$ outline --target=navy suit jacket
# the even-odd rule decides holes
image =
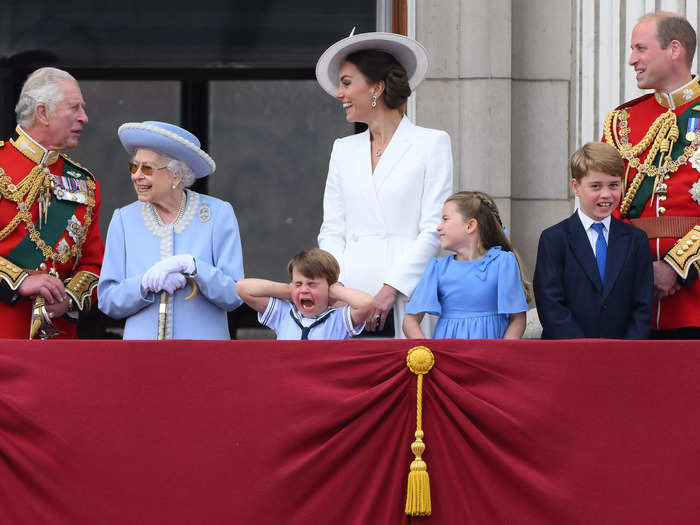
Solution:
[[[601,281],[593,250],[578,214],[574,215],[543,231],[540,237],[534,279],[534,290],[539,318],[543,327],[542,339],[596,338],[647,339],[651,330],[653,302],[653,265],[648,240],[644,232],[613,217],[610,224],[604,286]]]

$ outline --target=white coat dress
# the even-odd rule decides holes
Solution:
[[[335,140],[331,154],[323,204],[323,221],[318,238],[319,247],[334,255],[341,266],[340,281],[347,286],[375,295],[385,283],[400,291],[394,306],[394,319],[397,339],[403,337],[402,322],[406,306],[429,260],[439,254],[439,236],[436,229],[440,221],[442,206],[452,191],[452,159],[450,139],[446,132],[417,126],[404,116],[372,173],[369,131]]]

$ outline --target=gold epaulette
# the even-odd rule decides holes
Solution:
[[[5,142],[1,140],[0,141],[0,148],[4,147]]]
[[[8,260],[0,256],[0,279],[6,282],[12,290],[16,290],[23,279],[28,273],[24,270]]]
[[[86,311],[90,309],[91,305],[91,293],[98,284],[99,276],[90,272],[84,271],[78,271],[70,280],[66,286],[66,292],[73,300],[78,309],[82,311]]]
[[[94,175],[90,171],[90,170],[75,161],[62,152],[60,156],[66,161],[70,164],[84,173],[89,179],[95,180]]]
[[[677,242],[665,256],[664,258],[683,279],[687,279],[689,270],[693,266],[700,272],[700,226],[696,225],[693,229],[680,239]]]

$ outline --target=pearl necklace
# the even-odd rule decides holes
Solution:
[[[179,202],[178,211],[175,220],[170,224],[176,224],[182,217],[184,213],[185,209],[186,199],[186,195],[184,190],[181,195],[180,204]],[[157,209],[153,205],[153,211],[155,212],[155,216],[159,225],[164,226],[168,224],[162,219],[158,213]]]

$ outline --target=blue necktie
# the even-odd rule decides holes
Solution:
[[[593,223],[592,228],[597,232],[598,236],[596,242],[596,260],[602,282],[604,283],[605,269],[607,253],[607,244],[603,232],[603,223]]]

